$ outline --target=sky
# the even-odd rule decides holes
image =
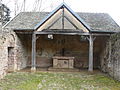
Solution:
[[[69,7],[76,12],[84,12],[99,13],[108,13],[120,26],[120,0],[64,0],[64,1]],[[25,0],[26,1],[25,5],[25,11],[49,11],[49,12],[56,8],[59,5],[63,2],[63,0]],[[15,8],[16,6],[16,15],[21,11],[23,11],[24,10],[23,7],[24,6],[23,3],[24,0],[2,0],[2,3],[6,4],[10,9],[11,11],[11,16],[14,17],[15,15]],[[41,4],[35,4],[36,1],[40,1]],[[16,3],[18,4],[15,6],[15,1],[17,1]]]

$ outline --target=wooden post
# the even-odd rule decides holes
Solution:
[[[92,35],[89,35],[89,39],[88,37],[89,43],[89,64],[88,71],[91,71],[92,73],[93,69],[93,42],[94,40]]]
[[[64,29],[64,6],[63,8],[62,19],[62,29]]]
[[[31,71],[36,71],[36,34],[34,32],[32,35],[32,64]]]

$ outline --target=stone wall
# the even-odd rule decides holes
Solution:
[[[112,47],[111,52],[111,61],[112,65],[111,63],[111,68],[114,68],[110,70],[112,70],[112,73],[109,72],[111,75],[112,76],[116,79],[120,81],[120,33],[117,34],[111,36],[111,38],[112,43],[111,44],[111,49]]]
[[[6,76],[7,71],[8,73],[8,67],[9,69],[8,63],[10,66],[10,63],[8,61],[9,57],[8,56],[8,47],[14,47],[14,40],[13,33],[12,32],[8,32],[0,31],[0,78],[2,78],[5,74]]]
[[[101,63],[100,68],[103,72],[108,72],[108,63],[110,60],[110,49],[111,51],[110,43],[110,39],[108,37],[108,39],[104,41],[107,41],[103,44],[102,45],[103,48],[100,55],[100,65]]]
[[[16,64],[15,62],[16,66],[16,70],[19,70],[25,68],[27,64],[28,56],[28,47],[27,49],[28,45],[28,44],[32,44],[27,42],[29,41],[27,40],[32,40],[28,38],[27,39],[27,35],[21,34],[16,34],[16,36],[15,40],[16,38],[15,43],[15,58]],[[31,48],[30,47],[30,49],[31,49]]]
[[[1,78],[8,72],[19,70],[25,68],[27,64],[28,57],[27,48],[26,48],[28,44],[27,41],[28,37],[27,39],[24,35],[19,35],[12,31],[13,30],[7,29],[3,29],[5,30],[1,31],[0,36],[0,78]]]
[[[111,35],[111,36],[107,41],[105,47],[102,52],[101,55],[101,69],[102,71],[107,73],[114,78],[120,81],[120,33],[116,33],[118,34]]]
[[[7,56],[6,58],[7,54],[7,47],[2,46],[2,44],[0,44],[0,79],[1,77],[2,79],[5,74],[6,76],[7,64]],[[3,43],[3,40],[1,40],[3,37],[0,36],[0,42],[1,43]]]

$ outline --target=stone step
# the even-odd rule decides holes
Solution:
[[[76,68],[56,68],[50,67],[49,66],[48,71],[56,71],[69,72],[79,72],[80,70]]]

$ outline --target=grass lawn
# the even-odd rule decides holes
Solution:
[[[120,82],[116,81],[111,78],[104,75],[100,73],[97,73],[91,74],[87,72],[77,72],[79,73],[71,72],[68,73],[64,72],[38,72],[34,73],[26,72],[15,72],[13,73],[9,73],[4,79],[0,80],[0,90],[120,90]]]

